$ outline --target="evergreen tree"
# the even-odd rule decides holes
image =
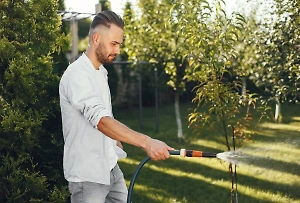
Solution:
[[[65,52],[57,51],[56,52],[52,54],[54,63],[53,66],[54,72],[58,74],[58,75],[62,75],[62,74],[69,64],[68,60],[66,56]],[[60,30],[61,34],[66,35],[70,35],[70,23],[66,21],[63,21],[61,27],[60,25]],[[65,10],[64,0],[59,0],[58,3],[58,10]],[[70,49],[70,44],[71,40],[67,41],[64,41],[66,42],[62,45],[64,50]]]
[[[56,0],[31,0],[27,1],[21,0],[1,0],[0,6],[0,123],[0,202],[66,202],[67,192],[64,186],[62,171],[62,147],[61,122],[59,109],[58,90],[59,77],[53,73],[53,61],[52,54],[59,51],[67,42],[65,35],[60,32],[61,21],[57,13],[58,5]]]

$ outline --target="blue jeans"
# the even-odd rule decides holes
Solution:
[[[71,194],[71,202],[74,203],[126,203],[127,199],[127,195],[128,191],[125,182],[124,177],[122,172],[117,164],[110,172],[110,185],[106,185],[97,183],[89,182],[69,182],[69,190]]]

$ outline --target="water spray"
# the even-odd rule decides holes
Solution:
[[[182,149],[178,150],[171,150],[169,151],[170,155],[179,155],[182,157],[196,157],[213,158],[217,158],[218,153],[206,152],[199,151],[195,150],[191,150]],[[127,203],[131,203],[131,198],[135,181],[139,172],[144,165],[144,164],[150,160],[150,156],[146,156],[140,163],[136,169],[134,173],[130,182],[129,188],[128,190]]]

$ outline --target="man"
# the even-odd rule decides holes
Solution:
[[[112,62],[116,55],[120,53],[120,46],[123,41],[123,31],[124,23],[120,16],[111,11],[103,11],[95,16],[92,22],[89,32],[89,44],[87,50],[74,63],[70,64],[61,79],[59,87],[60,101],[62,116],[64,142],[64,174],[69,183],[69,188],[71,195],[71,202],[95,203],[126,202],[127,196],[127,189],[123,175],[117,163],[118,158],[127,156],[122,149],[121,141],[144,149],[149,157],[154,160],[163,160],[170,157],[168,150],[174,150],[163,142],[151,138],[143,134],[132,130],[113,118],[110,92],[107,79],[107,72],[103,64]]]

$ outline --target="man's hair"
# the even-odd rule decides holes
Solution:
[[[99,26],[104,26],[108,28],[110,28],[111,24],[114,24],[122,29],[124,28],[124,22],[120,16],[112,11],[108,10],[106,10],[97,14],[94,18],[91,24],[90,29],[91,30],[92,30]]]

